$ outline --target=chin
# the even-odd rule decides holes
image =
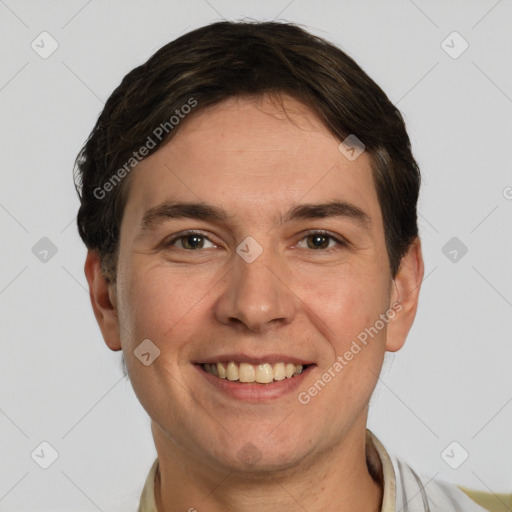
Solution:
[[[257,441],[264,436],[254,436],[251,441],[251,436],[247,435],[242,436],[232,437],[224,442],[221,449],[217,449],[212,453],[210,449],[207,449],[216,465],[220,465],[226,470],[238,472],[260,473],[284,470],[296,466],[308,455],[298,448],[305,447],[305,442],[297,445],[290,443],[290,439],[277,441],[272,439],[267,435],[265,441]]]

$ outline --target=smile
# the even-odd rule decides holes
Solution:
[[[204,371],[221,379],[225,379],[229,381],[237,381],[241,383],[251,383],[268,384],[274,382],[292,378],[296,375],[300,375],[308,365],[279,362],[273,364],[267,363],[259,364],[255,365],[243,362],[240,363],[233,361],[228,362],[206,363],[201,365]]]

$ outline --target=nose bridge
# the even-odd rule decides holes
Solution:
[[[286,277],[285,265],[277,253],[269,247],[257,249],[253,240],[246,240],[237,247],[237,253],[233,255],[232,270],[226,277],[226,288],[217,302],[216,313],[218,320],[225,324],[242,323],[251,331],[262,331],[268,324],[279,322],[288,323],[292,320],[295,313],[295,304],[293,294],[284,282]]]

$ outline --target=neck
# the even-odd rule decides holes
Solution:
[[[356,511],[377,512],[381,510],[383,491],[382,470],[379,456],[371,444],[366,444],[366,429],[351,430],[340,443],[326,451],[309,456],[297,467],[269,472],[236,472],[228,470],[220,471],[218,467],[211,467],[204,461],[199,461],[170,441],[160,429],[153,424],[153,432],[159,458],[159,466],[155,480],[155,499],[158,512],[196,511],[203,512],[290,512],[302,509],[309,512],[344,511]]]

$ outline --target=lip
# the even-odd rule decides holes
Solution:
[[[219,362],[226,363],[230,361],[233,361],[237,363],[245,363],[257,365],[266,363],[273,364],[281,362],[288,363],[292,363],[296,365],[302,364],[303,366],[316,364],[312,361],[298,358],[283,354],[273,354],[254,356],[248,354],[236,353],[226,354],[211,357],[194,362],[194,364],[210,364]]]
[[[304,382],[316,365],[311,363],[304,363],[310,365],[302,371],[302,373],[286,379],[266,384],[252,383],[241,383],[237,381],[231,381],[217,377],[205,371],[200,363],[194,364],[194,366],[202,377],[218,391],[235,399],[253,403],[273,401],[290,394],[302,385],[304,387]],[[294,362],[289,360],[286,362]]]

